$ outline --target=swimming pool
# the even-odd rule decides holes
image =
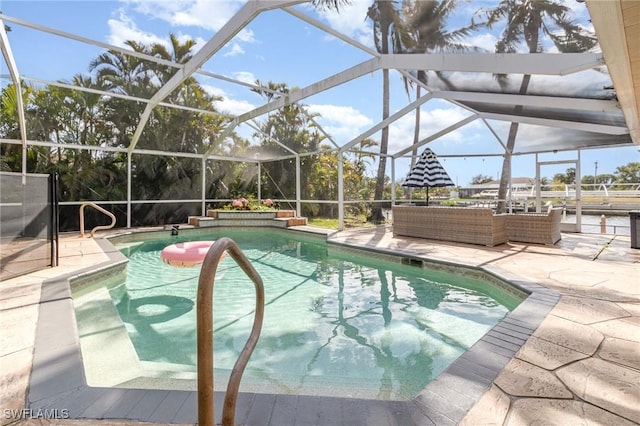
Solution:
[[[403,265],[400,258],[337,248],[321,240],[294,236],[290,233],[262,229],[255,231],[227,230],[189,238],[177,237],[120,245],[120,250],[130,258],[126,281],[114,280],[90,292],[79,292],[74,296],[80,336],[91,336],[96,326],[95,311],[100,310],[104,328],[126,330],[126,338],[119,332],[112,342],[117,349],[130,340],[140,365],[161,381],[125,380],[117,383],[132,387],[151,386],[191,386],[195,370],[195,296],[199,269],[172,267],[161,262],[159,252],[167,245],[178,241],[232,237],[238,244],[264,279],[266,298],[265,320],[260,340],[243,376],[243,390],[306,395],[328,395],[378,399],[405,400],[413,397],[452,362],[503,318],[521,299],[475,277],[449,273],[434,269]],[[254,300],[253,285],[228,256],[221,263],[214,293],[214,334],[216,387],[224,388],[226,377],[245,341],[251,326]]]

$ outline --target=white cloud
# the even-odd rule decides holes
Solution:
[[[127,0],[123,2],[130,5],[138,12],[167,22],[174,26],[193,26],[214,31],[218,31],[237,11],[244,2],[240,0],[175,0],[171,1],[163,0]]]
[[[309,112],[320,114],[320,116],[317,120],[324,130],[331,135],[336,142],[340,144],[346,143],[357,136],[373,124],[373,120],[354,108],[349,106],[327,105],[308,105]]]
[[[237,99],[231,99],[223,89],[209,85],[203,85],[204,90],[211,95],[222,98],[220,101],[215,101],[214,106],[220,111],[232,115],[238,115],[254,109],[257,107],[248,101]]]
[[[201,84],[202,88],[209,94],[215,96],[222,97],[226,96],[226,92],[222,89],[218,87],[205,84]]]
[[[118,46],[124,46],[127,40],[134,40],[140,43],[148,45],[159,43],[167,45],[167,41],[160,37],[151,33],[145,32],[138,28],[131,18],[127,16],[124,10],[120,9],[118,19],[109,19],[107,23],[110,30],[110,34],[107,38],[108,43]]]
[[[241,30],[236,36],[239,40],[244,41],[242,42],[252,43],[256,42],[253,31],[250,29],[244,28],[246,29]]]
[[[231,48],[229,51],[225,52],[223,56],[227,57],[240,55],[245,53],[245,50],[237,43],[233,43]]]
[[[308,109],[312,112],[321,114],[323,119],[334,122],[346,124],[358,128],[372,124],[372,120],[358,111],[354,108],[349,106],[325,105],[310,105]]]
[[[488,33],[482,33],[484,34],[479,34],[475,36],[469,37],[468,44],[489,52],[494,52],[497,39],[495,35]]]
[[[241,100],[236,100],[224,97],[222,101],[218,101],[214,102],[215,107],[221,111],[235,116],[255,109],[255,105],[254,105],[247,101]]]
[[[245,2],[241,0],[176,0],[172,1],[162,0],[121,0],[121,2],[128,5],[138,13],[166,22],[173,26],[189,26],[216,32],[221,29]],[[121,13],[119,19],[110,20],[109,24],[112,29],[112,39],[120,41],[134,39],[144,42],[152,36],[137,29],[132,19]],[[234,38],[234,42],[230,51],[224,56],[232,56],[243,54],[244,50],[238,42],[251,43],[256,42],[253,31],[245,28],[240,31]],[[197,51],[207,42],[198,36],[193,51]],[[183,35],[182,39],[194,38],[188,35]],[[163,44],[168,45],[165,41]]]
[[[234,73],[234,78],[242,82],[251,84],[255,84],[256,79],[255,75],[251,72],[245,71],[242,71]]]
[[[168,36],[161,37],[153,33],[144,31],[138,27],[134,21],[128,16],[124,10],[120,9],[118,12],[119,14],[117,19],[113,18],[108,20],[108,25],[110,34],[107,38],[107,43],[126,48],[125,42],[129,40],[134,40],[138,43],[149,46],[153,44],[160,44],[166,47],[169,52],[171,51],[171,44]],[[181,44],[192,39],[195,43],[192,49],[192,54],[198,51],[206,42],[203,38],[199,37],[195,38],[189,35],[180,33],[173,33]]]

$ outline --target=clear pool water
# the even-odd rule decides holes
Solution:
[[[180,241],[229,237],[238,244],[264,280],[266,301],[264,324],[259,342],[243,376],[243,387],[253,390],[277,393],[316,394],[399,400],[410,399],[516,306],[521,301],[488,283],[475,278],[409,266],[364,251],[361,255],[328,246],[325,242],[274,231],[226,231],[196,238],[173,237],[120,247],[129,260],[126,282],[110,288],[110,295],[127,330],[140,360],[168,364],[194,370],[196,361],[195,303],[199,268],[180,268],[164,264],[158,255],[165,246]],[[221,261],[214,289],[214,337],[216,381],[231,369],[245,342],[252,324],[255,295],[253,285],[229,255]]]

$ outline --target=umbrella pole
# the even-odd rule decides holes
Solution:
[[[429,188],[427,185],[426,190],[426,205],[429,206]]]

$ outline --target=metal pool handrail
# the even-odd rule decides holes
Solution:
[[[217,240],[210,248],[204,260],[199,277],[197,296],[197,366],[198,388],[198,425],[214,425],[215,419],[214,396],[213,359],[213,325],[212,310],[213,302],[212,298],[216,271],[222,255],[227,251],[240,267],[253,282],[256,292],[256,303],[254,321],[250,335],[233,368],[230,376],[224,401],[222,420],[222,426],[234,426],[234,420],[236,403],[241,377],[260,335],[264,312],[264,286],[261,278],[247,258],[233,240],[225,237]]]
[[[90,206],[105,214],[110,217],[112,221],[110,225],[103,225],[94,227],[91,232],[90,237],[93,237],[95,232],[98,230],[103,230],[110,229],[114,227],[116,223],[116,217],[112,213],[92,202],[84,202],[80,207],[79,214],[80,218],[80,231],[81,237],[84,237],[85,230],[84,227],[84,209],[86,206]]]

